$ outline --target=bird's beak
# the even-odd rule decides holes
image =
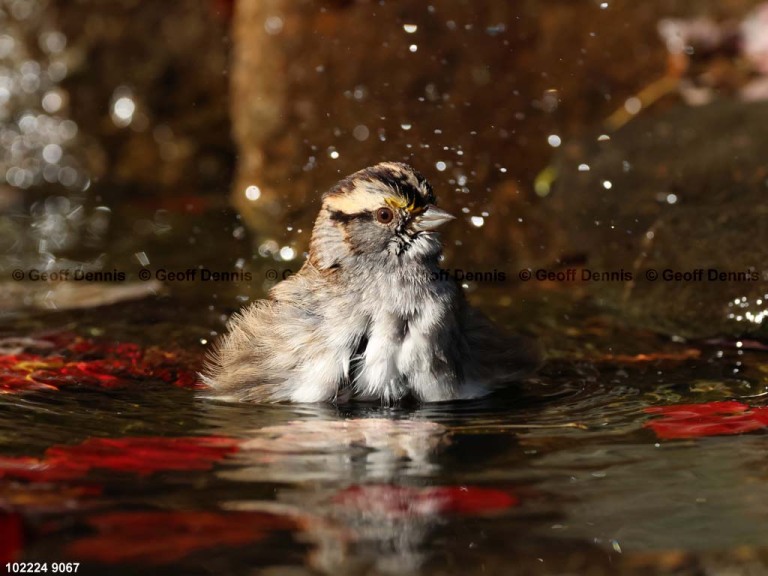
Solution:
[[[414,218],[413,223],[413,227],[417,232],[426,231],[431,231],[436,229],[443,224],[456,218],[456,217],[432,204],[429,204],[424,212]]]

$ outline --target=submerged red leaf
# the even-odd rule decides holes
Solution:
[[[502,490],[469,486],[441,486],[420,488],[416,487],[384,485],[361,485],[348,488],[338,494],[333,501],[342,506],[390,517],[450,513],[466,515],[480,514],[503,510],[519,505],[519,499],[513,494]]]
[[[58,334],[40,342],[39,349],[45,349],[45,353],[0,354],[0,393],[42,389],[57,389],[65,385],[80,384],[108,388],[124,386],[136,381],[155,379],[180,387],[200,387],[194,368],[198,360],[181,351],[171,352],[154,347],[142,348],[132,343],[101,342],[69,335]]]
[[[77,508],[83,508],[92,505],[91,499],[97,497],[103,493],[103,487],[93,484],[66,485],[59,483],[38,483],[6,482],[0,481],[0,501],[14,510],[23,510],[25,514],[30,513],[37,513],[60,512],[64,510],[72,511]]]
[[[17,560],[20,553],[23,547],[23,529],[21,516],[16,513],[0,511],[0,565]]]
[[[722,401],[698,404],[678,405],[645,408],[645,413],[657,415],[661,417],[647,421],[644,426],[653,430],[659,438],[669,439],[692,438],[708,436],[740,434],[768,427],[768,408],[752,407],[736,401]]]
[[[221,546],[235,547],[253,544],[275,532],[297,529],[295,522],[285,517],[263,512],[239,512],[221,513],[198,511],[147,511],[143,512],[120,512],[97,515],[86,519],[87,525],[95,530],[96,534],[76,540],[65,549],[69,557],[85,561],[108,563],[136,562],[156,565],[176,562],[194,552]]]
[[[140,437],[132,438],[91,438],[76,446],[51,446],[42,458],[0,458],[0,476],[38,482],[56,482],[83,478],[92,470],[105,470],[143,475],[161,471],[180,471],[207,470],[226,455],[238,451],[238,444],[234,439],[223,437],[192,437],[180,438]]]

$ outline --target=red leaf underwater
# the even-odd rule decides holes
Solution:
[[[20,514],[0,511],[0,565],[17,560],[20,552],[23,547],[23,528]]]
[[[196,551],[223,546],[235,547],[248,545],[263,539],[276,531],[293,530],[297,528],[294,522],[284,517],[262,512],[237,512],[221,513],[197,511],[142,511],[108,513],[90,517],[86,521],[87,525],[96,530],[96,534],[76,540],[67,547],[67,553],[71,558],[86,561],[106,563],[138,562],[155,565],[176,562]]]
[[[658,407],[650,407],[643,410],[647,413],[662,416],[647,422],[643,425],[653,430],[659,438],[668,439],[693,438],[708,436],[740,434],[768,427],[768,408],[754,408],[736,401],[721,401],[698,404],[664,406]]]
[[[342,506],[383,516],[392,517],[454,513],[464,515],[481,514],[503,510],[519,505],[519,499],[514,495],[502,490],[468,486],[442,486],[421,488],[417,487],[382,485],[361,485],[348,488],[338,494],[333,501]]]
[[[183,438],[135,437],[113,439],[105,438],[91,438],[76,446],[51,446],[41,459],[25,457],[17,458],[0,458],[0,478],[6,477],[37,482],[57,482],[84,478],[92,470],[104,470],[135,474],[143,476],[162,471],[180,471],[207,470],[227,455],[239,449],[236,440],[224,437],[189,437]]]
[[[136,380],[157,379],[176,386],[191,388],[200,386],[193,367],[197,360],[181,351],[171,352],[154,347],[142,348],[132,343],[100,342],[67,334],[58,334],[45,340],[31,341],[30,348],[37,348],[36,353],[22,352],[0,354],[0,393],[45,389],[53,390],[67,385],[78,384],[109,388],[128,385]]]

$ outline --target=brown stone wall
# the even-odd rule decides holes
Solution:
[[[554,152],[546,140],[553,133],[565,140],[594,128],[636,91],[666,72],[666,52],[656,30],[659,18],[679,15],[740,13],[755,2],[738,1],[718,2],[609,0],[604,8],[595,0],[508,1],[492,0],[435,0],[431,2],[373,1],[239,0],[233,21],[232,116],[240,160],[232,193],[235,203],[260,236],[305,248],[319,193],[347,173],[386,159],[408,161],[434,181],[442,205],[466,217],[447,231],[448,243],[463,242],[456,256],[466,262],[525,263],[541,258],[549,239],[558,234],[559,225],[540,217],[532,190],[535,175],[548,165]],[[258,186],[259,200],[246,199],[247,186]],[[469,217],[487,215],[480,230],[469,223]]]
[[[234,152],[231,139],[228,107],[229,93],[229,22],[213,2],[194,0],[167,2],[146,2],[139,0],[52,0],[51,10],[56,13],[56,24],[67,37],[70,71],[64,85],[69,94],[71,114],[85,137],[83,143],[88,151],[88,168],[102,195],[109,198],[121,193],[153,195],[188,195],[218,189],[224,193],[232,174]],[[112,104],[122,94],[128,94],[136,105],[132,123],[124,126],[117,125],[111,117]]]

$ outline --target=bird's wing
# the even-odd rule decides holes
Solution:
[[[262,299],[232,317],[229,324],[229,331],[215,346],[209,355],[206,369],[202,375],[203,381],[210,388],[206,396],[232,400],[259,402],[274,402],[288,399],[290,388],[285,386],[285,381],[302,361],[304,351],[308,349],[313,339],[312,326],[321,320],[287,303]]]

